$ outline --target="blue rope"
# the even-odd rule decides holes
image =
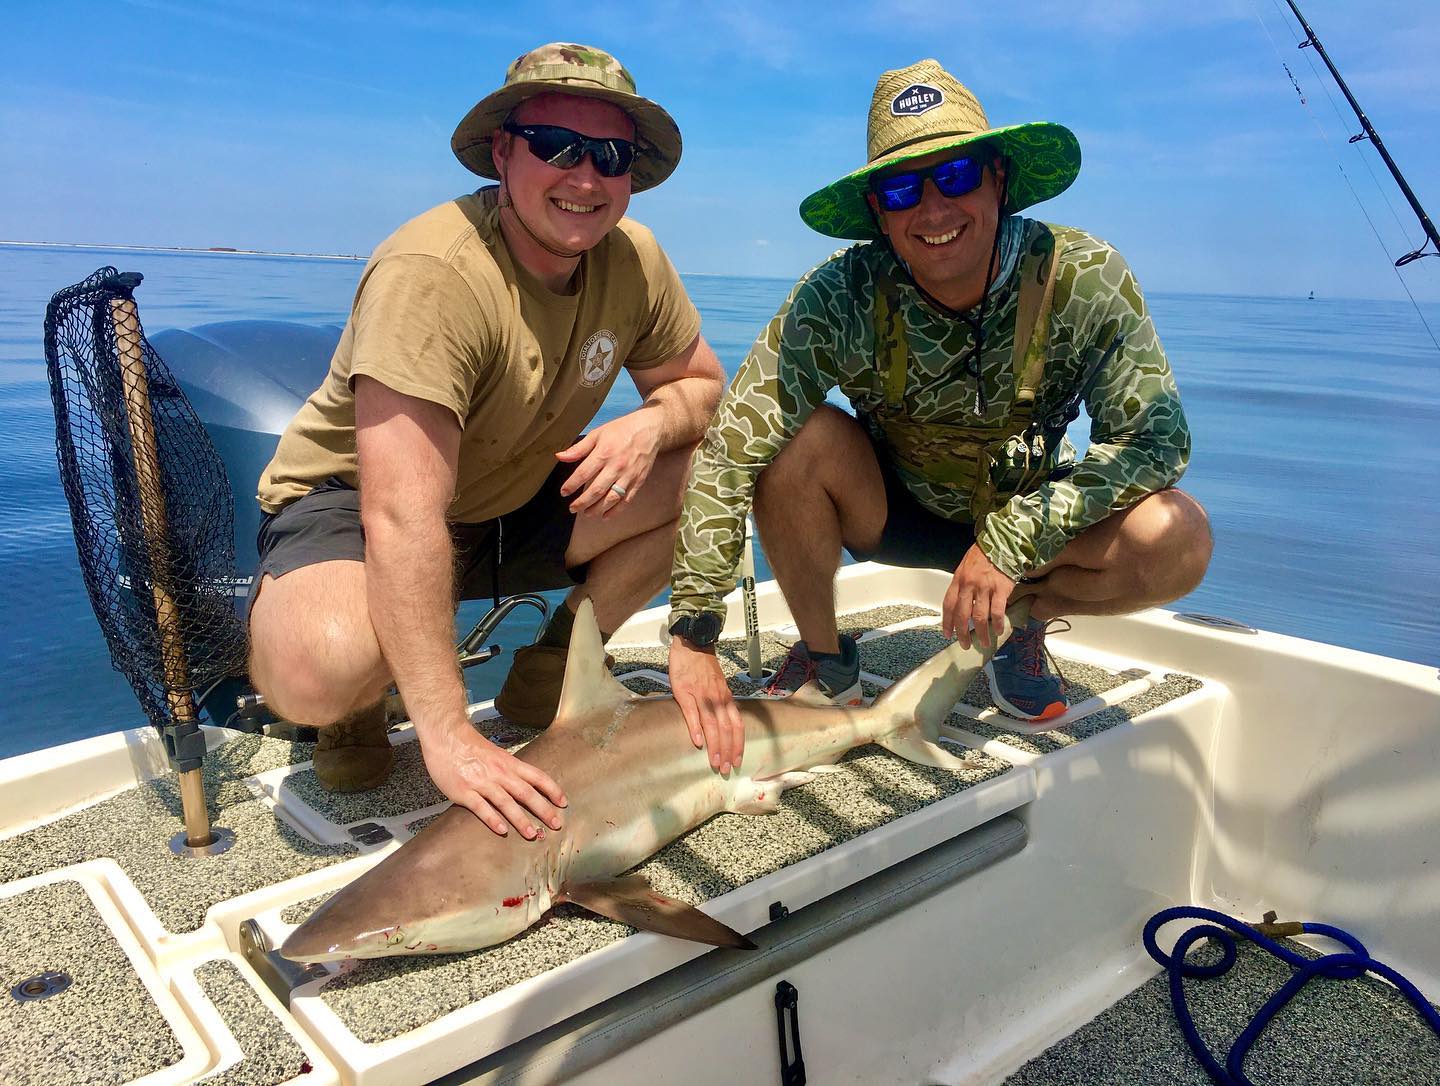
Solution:
[[[1250,1050],[1274,1017],[1316,976],[1351,980],[1371,971],[1394,985],[1440,1038],[1440,1015],[1413,984],[1392,968],[1370,957],[1362,943],[1349,933],[1329,925],[1309,922],[1301,925],[1305,933],[1325,936],[1349,948],[1349,952],[1309,959],[1246,924],[1220,912],[1196,907],[1175,907],[1156,913],[1146,924],[1142,936],[1148,953],[1168,971],[1169,985],[1176,1016],[1192,1052],[1214,1082],[1222,1086],[1255,1086],[1242,1069]],[[1218,1063],[1197,1030],[1185,1001],[1182,977],[1207,978],[1224,975],[1237,959],[1237,945],[1233,933],[1245,937],[1298,970],[1264,1005],[1230,1048],[1224,1068]],[[1177,941],[1168,955],[1159,948],[1155,935],[1162,926],[1178,918],[1210,921],[1188,929]],[[1205,938],[1213,938],[1221,948],[1221,961],[1208,966],[1185,961],[1186,955],[1194,944]]]

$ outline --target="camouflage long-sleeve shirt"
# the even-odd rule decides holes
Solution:
[[[884,404],[883,361],[876,358],[874,311],[877,271],[897,283],[909,354],[904,406],[912,420],[960,425],[994,424],[1010,416],[1015,390],[1012,352],[1019,292],[1017,268],[987,300],[980,368],[987,399],[985,415],[978,414],[975,381],[963,367],[975,339],[968,322],[942,315],[925,302],[884,243],[860,243],[834,255],[803,277],[749,352],[696,455],[679,526],[672,582],[672,616],[704,610],[723,611],[722,597],[731,590],[757,475],[784,448],[832,388],[839,387],[862,417]],[[1046,373],[1036,404],[1042,414],[1073,398],[1087,371],[1121,337],[1111,356],[1097,370],[1084,403],[1092,423],[1089,448],[1070,474],[1015,497],[985,518],[977,543],[998,569],[1015,579],[1048,562],[1081,530],[1179,479],[1189,459],[1190,437],[1172,374],[1135,279],[1123,257],[1104,242],[1073,228],[1051,226],[1060,253]],[[901,471],[899,477],[922,505],[951,521],[970,522],[967,497]],[[1026,244],[1043,226],[1024,220]],[[1058,459],[1074,455],[1067,442]],[[1001,464],[999,476],[1019,466]]]

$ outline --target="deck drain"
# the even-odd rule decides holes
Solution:
[[[41,1000],[60,993],[69,988],[72,983],[72,978],[64,972],[50,971],[22,981],[11,989],[13,999],[22,1002]]]
[[[182,830],[173,836],[169,843],[170,851],[178,857],[195,858],[219,855],[229,850],[234,844],[236,839],[233,831],[223,827],[211,826],[212,839],[209,844],[202,846],[189,846],[187,831]]]

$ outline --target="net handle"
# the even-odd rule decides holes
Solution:
[[[199,726],[190,690],[178,609],[169,588],[168,522],[159,464],[158,447],[138,314],[133,297],[113,297],[108,301],[114,330],[144,533],[152,571],[152,594],[159,629],[166,695],[175,720],[182,731],[196,730]],[[213,842],[200,768],[178,773],[188,847],[201,849]]]

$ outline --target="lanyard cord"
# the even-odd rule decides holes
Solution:
[[[509,196],[508,165],[502,173],[503,186],[497,200],[497,207],[501,210],[509,210],[515,219],[535,243],[551,254],[564,259],[574,259],[581,256],[585,250],[566,250],[556,249],[541,238],[529,225],[520,214],[513,201]]]
[[[976,390],[975,411],[982,416],[989,410],[982,377],[982,357],[984,346],[984,324],[991,285],[998,261],[1001,231],[1004,221],[1004,210],[1008,195],[1008,168],[1001,181],[998,205],[997,221],[986,270],[985,281],[977,315],[973,317],[966,311],[955,310],[932,296],[910,272],[908,265],[895,254],[892,241],[891,249],[897,263],[903,268],[920,295],[934,310],[947,317],[964,321],[969,328],[974,343],[962,364],[963,372],[975,380]]]

